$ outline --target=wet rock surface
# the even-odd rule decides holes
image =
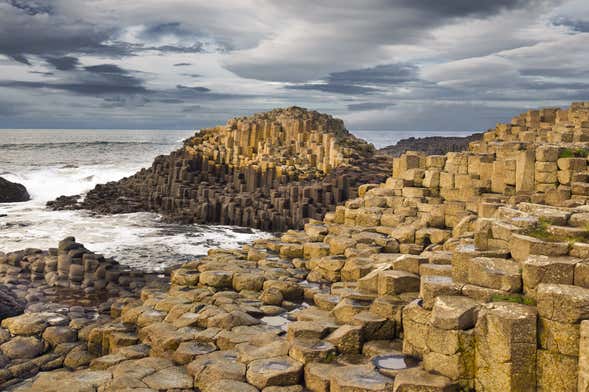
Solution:
[[[11,182],[1,177],[0,178],[0,203],[24,202],[30,200],[30,196],[27,190],[24,185],[16,183]]]

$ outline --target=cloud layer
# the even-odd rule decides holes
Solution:
[[[344,118],[350,129],[471,131],[483,129],[529,107],[565,105],[571,100],[589,100],[589,51],[589,4],[584,0],[365,0],[303,0],[289,3],[266,0],[182,0],[154,1],[0,0],[0,128],[48,127],[135,128],[196,128],[224,121],[230,117],[281,106],[299,105],[330,112]]]

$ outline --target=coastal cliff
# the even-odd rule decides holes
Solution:
[[[322,219],[326,212],[333,210],[338,203],[357,196],[357,187],[363,183],[384,181],[389,171],[390,158],[376,155],[373,146],[355,137],[345,129],[343,122],[328,115],[295,107],[229,120],[226,125],[202,130],[193,137],[186,140],[182,148],[166,156],[157,157],[152,166],[120,181],[97,186],[78,205],[75,198],[61,198],[48,204],[52,208],[81,208],[107,214],[143,211],[153,211],[163,214],[168,220],[186,223],[204,223],[246,226],[272,231],[283,231],[289,228],[302,228],[305,218]]]
[[[128,274],[106,274],[119,294],[110,299],[99,319],[82,322],[74,316],[61,321],[30,306],[26,314],[2,320],[0,349],[5,357],[6,368],[0,370],[0,389],[22,382],[14,391],[31,392],[54,390],[168,390],[296,392],[356,391],[360,392],[557,391],[589,391],[589,102],[578,102],[565,109],[531,110],[491,129],[465,151],[434,155],[409,151],[394,159],[385,182],[361,184],[356,197],[339,205],[321,220],[309,220],[302,230],[294,230],[232,250],[218,249],[171,272],[169,287],[131,287]],[[29,279],[47,285],[60,281],[74,291],[97,277],[102,263],[113,264],[94,255],[86,256],[74,239],[67,239],[56,250],[4,255],[0,260],[0,278],[15,288]],[[86,259],[94,261],[85,280]]]

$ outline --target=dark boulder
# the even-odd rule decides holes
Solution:
[[[0,203],[18,202],[22,202],[30,200],[30,196],[26,189],[23,185],[16,183],[11,182],[1,177],[0,178]]]
[[[23,300],[16,298],[16,295],[7,287],[3,285],[0,285],[0,320],[18,315],[24,312],[25,304]]]

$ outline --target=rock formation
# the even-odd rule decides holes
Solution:
[[[443,155],[449,152],[457,152],[466,150],[471,142],[477,141],[482,138],[483,133],[476,133],[463,137],[437,136],[431,136],[419,138],[412,137],[400,140],[395,145],[387,146],[377,151],[380,153],[397,157],[409,150],[410,151],[418,151],[430,155]]]
[[[5,318],[15,316],[22,313],[24,310],[24,306],[21,300],[17,298],[13,291],[4,285],[0,285],[0,321]]]
[[[26,189],[23,185],[16,183],[11,182],[1,177],[0,178],[0,203],[22,202],[30,200],[30,197]]]
[[[77,339],[66,340],[67,331],[49,329],[33,315],[5,319],[0,330],[0,351],[14,362],[0,373],[0,388],[10,385],[21,368],[66,368],[71,371],[44,372],[15,390],[21,392],[45,391],[57,384],[71,390],[116,390],[123,389],[278,392],[288,391],[433,392],[484,391],[589,391],[589,145],[589,102],[572,104],[570,108],[529,111],[485,133],[483,140],[471,143],[468,151],[428,156],[419,152],[407,152],[392,162],[392,175],[385,182],[360,185],[357,198],[348,200],[320,220],[309,220],[301,231],[290,230],[277,237],[259,240],[238,250],[216,249],[172,272],[170,288],[143,289],[139,298],[113,300],[109,318],[77,330]],[[63,362],[44,362],[39,337],[61,349],[58,342],[77,341]]]
[[[155,211],[174,221],[189,223],[212,223],[245,226],[272,231],[282,231],[288,228],[301,228],[306,218],[320,219],[337,204],[357,195],[357,186],[363,183],[384,181],[389,170],[390,158],[375,156],[373,146],[351,135],[344,127],[343,122],[330,116],[295,107],[230,120],[226,125],[202,130],[184,142],[184,147],[168,155],[157,157],[151,167],[118,182],[99,185],[89,193],[81,204],[73,204],[78,208],[88,209],[101,213],[118,213],[142,211]],[[69,206],[78,199],[62,198],[48,204],[54,209]]]

